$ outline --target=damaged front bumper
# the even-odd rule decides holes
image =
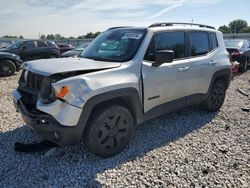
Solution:
[[[59,122],[51,115],[43,112],[39,110],[28,110],[23,103],[21,94],[16,90],[13,93],[13,97],[14,105],[17,111],[20,112],[25,123],[43,137],[59,145],[60,146],[75,145],[79,143],[81,139],[83,131],[82,130],[81,125],[79,122],[77,125],[73,126],[67,126],[63,125]]]

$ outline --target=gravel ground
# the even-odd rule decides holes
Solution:
[[[15,112],[12,102],[11,93],[17,85],[17,81],[20,74],[7,78],[0,78],[0,154],[0,187],[124,187],[246,187],[250,187],[250,113],[241,111],[241,107],[250,106],[250,100],[236,91],[238,87],[244,89],[250,93],[250,71],[238,76],[231,82],[224,105],[219,113],[208,113],[198,106],[189,107],[171,114],[166,115],[139,126],[134,139],[128,148],[122,153],[112,158],[106,159],[101,159],[87,152],[81,145],[73,147],[61,148],[53,148],[47,151],[30,154],[22,154],[14,152],[14,142],[20,142],[30,143],[41,139],[38,135],[25,126],[19,114]]]

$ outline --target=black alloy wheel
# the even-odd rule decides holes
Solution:
[[[86,144],[90,151],[99,156],[104,157],[109,157],[117,154],[121,152],[128,145],[131,138],[134,132],[134,123],[133,118],[131,114],[128,109],[120,105],[112,105],[112,106],[99,109],[94,115],[89,125],[88,126],[88,130],[86,136]]]
[[[203,107],[204,106],[206,110],[214,112],[219,110],[223,104],[225,99],[226,89],[224,82],[221,80],[217,80],[213,85],[208,97],[207,98],[203,103]]]
[[[3,76],[8,76],[13,75],[16,71],[16,67],[14,63],[12,61],[8,60],[4,60],[0,62],[0,75]]]

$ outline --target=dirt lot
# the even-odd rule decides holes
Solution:
[[[250,113],[241,111],[241,107],[250,107],[250,99],[237,92],[238,87],[250,92],[250,71],[247,72],[234,78],[227,93],[225,102],[220,112],[216,113],[208,113],[199,106],[189,107],[153,120],[139,126],[136,134],[128,149],[113,158],[101,159],[87,152],[81,145],[73,147],[61,148],[54,148],[48,151],[29,154],[18,153],[14,152],[14,142],[21,142],[28,143],[42,139],[38,135],[25,126],[19,114],[15,112],[12,102],[11,93],[16,86],[20,74],[7,78],[0,78],[0,183],[0,187],[36,187],[40,186],[63,187],[96,187],[100,186],[109,187],[175,187],[250,187]]]

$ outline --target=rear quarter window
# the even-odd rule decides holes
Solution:
[[[215,33],[209,33],[210,39],[210,43],[211,49],[209,50],[213,50],[217,48],[218,46],[218,42],[217,37]]]

